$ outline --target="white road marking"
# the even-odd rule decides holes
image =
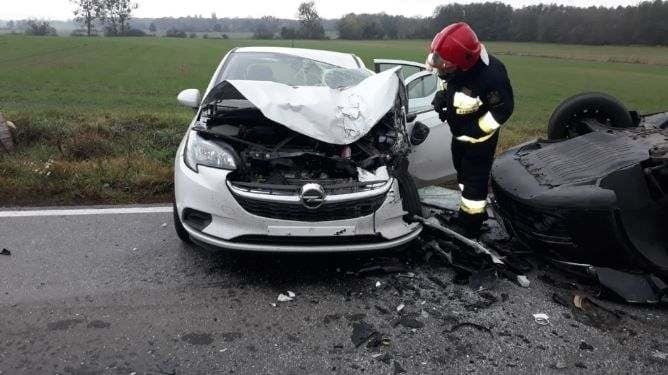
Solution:
[[[133,214],[158,213],[171,213],[173,209],[171,206],[161,206],[157,207],[144,207],[122,208],[79,209],[63,209],[39,210],[0,211],[0,218],[31,217],[56,216],[71,216],[94,215],[110,215]]]

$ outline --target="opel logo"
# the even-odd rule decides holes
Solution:
[[[326,194],[323,187],[319,184],[315,183],[309,183],[302,186],[300,193],[300,200],[303,206],[308,209],[315,209],[319,208],[323,204],[325,200]]]

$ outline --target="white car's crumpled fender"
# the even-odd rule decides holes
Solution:
[[[343,145],[354,143],[368,133],[378,121],[392,109],[401,83],[395,68],[369,77],[355,86],[342,89],[333,89],[326,86],[290,86],[280,83],[264,81],[232,80],[228,81],[248,100],[252,103],[269,119],[283,125],[292,130],[315,139],[328,143]]]

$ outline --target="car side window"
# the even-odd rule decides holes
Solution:
[[[434,93],[437,89],[437,84],[438,84],[436,76],[432,74],[419,78],[411,82],[407,86],[408,94],[408,98],[411,99],[423,98],[428,97]]]
[[[381,72],[400,66],[399,74],[404,80],[412,75],[421,71],[420,67],[405,65],[400,65],[385,63],[379,63],[378,66],[378,72]]]

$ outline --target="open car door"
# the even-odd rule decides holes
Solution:
[[[456,172],[453,165],[450,147],[452,136],[448,125],[440,120],[431,103],[439,87],[438,76],[426,70],[426,66],[420,63],[398,60],[376,59],[374,63],[375,72],[381,72],[399,66],[401,67],[400,72],[406,86],[409,100],[409,121],[407,125],[409,134],[411,133],[415,123],[420,122],[428,127],[430,131],[428,137],[422,144],[414,146],[409,157],[409,171],[418,186],[426,186],[456,180]]]

